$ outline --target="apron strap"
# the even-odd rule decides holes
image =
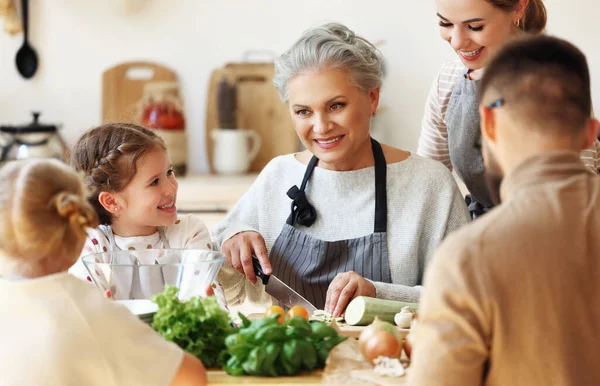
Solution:
[[[307,184],[319,160],[316,156],[313,156],[310,161],[305,172],[302,183],[300,189],[300,190],[304,192]]]
[[[291,213],[286,222],[288,224],[293,226],[295,221],[304,226],[310,227],[316,220],[316,211],[313,205],[308,202],[305,193],[306,186],[315,168],[318,161],[317,157],[313,155],[306,169],[300,189],[295,185],[290,188],[287,193],[288,197],[292,199],[291,208]]]
[[[381,145],[371,137],[371,142],[375,165],[375,211],[374,232],[387,232],[387,163]],[[288,190],[287,195],[293,200],[291,206],[291,213],[286,222],[293,226],[296,221],[301,225],[309,227],[316,221],[316,210],[307,200],[305,194],[305,188],[319,160],[313,155],[306,169],[300,189],[295,185]]]
[[[381,145],[371,137],[371,141],[375,164],[375,208],[374,231],[375,233],[387,231],[387,164]]]

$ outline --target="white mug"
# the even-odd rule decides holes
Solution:
[[[213,155],[213,166],[216,172],[220,174],[241,174],[247,172],[251,163],[256,157],[259,151],[261,144],[261,140],[259,135],[255,131],[247,129],[217,129],[212,130],[211,136],[214,142]],[[248,140],[251,139],[251,144]]]

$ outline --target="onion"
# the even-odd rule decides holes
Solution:
[[[365,344],[372,337],[379,332],[385,331],[393,335],[401,346],[402,342],[402,339],[400,335],[395,326],[390,323],[382,321],[377,317],[375,317],[375,320],[367,327],[362,331],[359,337],[358,344],[359,349],[362,353]]]
[[[402,345],[398,341],[394,335],[387,331],[380,331],[373,335],[365,344],[362,353],[365,357],[368,360],[372,363],[379,357],[399,358],[402,351]]]

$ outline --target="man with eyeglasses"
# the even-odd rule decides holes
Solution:
[[[600,385],[600,236],[600,179],[586,168],[578,156],[579,151],[590,146],[598,134],[600,124],[592,115],[589,68],[584,54],[566,41],[546,36],[515,40],[503,48],[487,67],[480,86],[480,107],[483,154],[488,184],[498,206],[482,218],[450,235],[438,250],[426,275],[421,301],[419,321],[414,334],[414,349],[409,379],[411,385],[507,385],[511,386],[554,385]]]

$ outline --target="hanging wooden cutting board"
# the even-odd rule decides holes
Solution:
[[[272,82],[274,71],[274,63],[231,63],[213,71],[210,79],[207,97],[206,126],[206,140],[209,164],[212,172],[214,170],[212,165],[214,145],[211,136],[211,131],[219,127],[217,99],[218,91],[218,84],[224,77],[231,83],[235,83],[237,87],[237,128],[253,129],[261,138],[262,146],[257,156],[250,166],[249,172],[260,172],[269,161],[277,156],[298,151],[299,145],[299,140],[293,128],[287,107],[281,100]]]
[[[120,122],[138,123],[138,114],[137,105],[143,96],[144,88],[146,84],[156,82],[166,82],[177,81],[177,77],[174,71],[164,66],[150,62],[138,61],[136,62],[125,62],[110,68],[103,73],[102,99],[102,123],[119,121]]]

